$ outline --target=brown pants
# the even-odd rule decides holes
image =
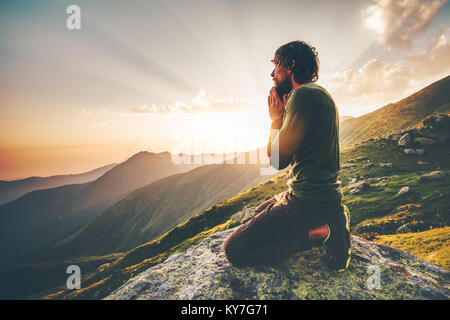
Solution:
[[[226,240],[224,247],[226,255],[231,264],[235,266],[278,265],[297,252],[312,248],[308,240],[308,231],[326,223],[327,216],[338,213],[342,208],[340,200],[322,202],[298,199],[287,191],[285,191],[260,204],[255,210],[255,216],[241,226]]]

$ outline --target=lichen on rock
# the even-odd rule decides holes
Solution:
[[[223,250],[224,242],[235,228],[215,233],[185,252],[172,255],[164,262],[150,268],[129,280],[111,294],[105,299],[281,299],[450,299],[449,273],[437,266],[416,257],[402,250],[385,245],[377,244],[356,236],[352,236],[352,260],[348,269],[341,273],[329,269],[322,261],[321,254],[318,248],[298,253],[278,267],[253,267],[235,268],[227,260]],[[372,286],[374,278],[378,279],[377,286]]]

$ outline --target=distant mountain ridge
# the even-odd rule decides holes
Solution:
[[[93,181],[114,167],[118,163],[113,163],[89,171],[77,174],[56,175],[45,177],[32,176],[18,180],[7,180],[9,181],[0,180],[0,205],[17,199],[27,193],[35,190],[48,189],[70,184],[79,184]]]
[[[174,164],[171,158],[171,154],[167,152],[159,153],[149,153],[144,151],[136,154],[125,161],[117,165],[92,182],[66,185],[55,188],[33,191],[11,202],[0,206],[0,250],[2,254],[0,258],[0,267],[13,263],[16,259],[52,242],[75,230],[97,216],[106,208],[136,189],[161,178],[174,174],[187,171],[200,166],[199,164]]]
[[[205,165],[186,172],[169,176],[153,182],[136,190],[123,199],[113,205],[96,218],[72,234],[54,243],[50,246],[30,257],[31,261],[55,261],[82,256],[94,256],[129,250],[139,245],[160,236],[171,228],[184,221],[194,214],[230,197],[256,184],[269,179],[271,176],[261,175],[262,164],[237,164],[236,157],[233,164],[215,164]],[[283,171],[274,172],[278,174]]]
[[[438,112],[450,112],[450,75],[440,80],[397,102],[385,106],[372,112],[359,117],[345,120],[340,125],[340,143],[341,147],[345,147],[355,143],[360,142],[366,139],[384,135],[390,132],[402,130],[412,127],[418,124],[426,117],[431,114]]]

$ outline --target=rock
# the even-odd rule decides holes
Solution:
[[[396,232],[398,234],[404,233],[408,233],[412,232],[411,228],[410,228],[408,223],[406,223],[404,224],[397,229]]]
[[[349,186],[349,190],[354,189],[358,189],[356,190],[361,191],[370,187],[370,185],[367,181],[363,180],[364,181],[360,181],[350,184]]]
[[[368,163],[364,165],[363,164],[363,168],[370,168],[375,166],[375,164],[370,162],[371,163]]]
[[[423,155],[425,151],[424,149],[404,149],[404,153],[407,155]]]
[[[393,166],[393,164],[391,163],[379,163],[379,166],[383,168],[392,168]]]
[[[388,138],[389,140],[398,141],[402,135],[402,133],[400,132],[393,132],[395,133],[390,133],[388,136]]]
[[[399,197],[409,194],[411,192],[411,188],[408,186],[404,186],[406,187],[402,187],[399,192],[398,191],[397,197]]]
[[[446,178],[447,178],[448,174],[447,172],[442,172],[444,171],[436,170],[438,171],[434,171],[427,174],[422,175],[419,179],[419,181],[424,182],[442,180]]]
[[[415,149],[416,153],[419,155],[423,155],[425,152],[425,150],[423,149]]]
[[[422,137],[417,137],[412,141],[417,144],[427,146],[425,145],[430,145],[435,143],[437,142],[433,140],[428,138]]]
[[[355,164],[349,163],[344,163],[342,166],[342,168],[350,168],[355,167]]]
[[[406,147],[410,145],[412,141],[411,135],[409,133],[405,133],[398,141],[398,146],[401,147]]]
[[[340,273],[331,270],[322,262],[320,252],[317,248],[296,254],[283,264],[277,267],[239,268],[233,267],[227,260],[223,250],[223,243],[235,229],[230,229],[210,236],[194,247],[189,248],[186,252],[174,254],[163,262],[146,270],[131,278],[104,299],[110,300],[131,299],[158,300],[176,299],[209,300],[222,299],[227,300],[254,299],[364,299],[368,300],[393,299],[441,299],[446,300],[450,298],[450,290],[448,286],[449,273],[438,266],[418,258],[402,250],[371,242],[357,236],[352,236],[352,258],[349,268],[344,272]]]
[[[237,222],[241,224],[244,223],[252,218],[255,214],[255,208],[257,207],[247,207],[236,213],[230,217],[234,222]]]
[[[355,158],[357,159],[355,160],[362,161],[360,160],[365,160],[368,158],[364,156],[359,156]]]
[[[357,178],[353,178],[349,180],[349,184],[353,184],[357,182]]]
[[[417,163],[417,164],[422,165],[428,165],[429,163],[428,162],[424,162],[419,160]]]

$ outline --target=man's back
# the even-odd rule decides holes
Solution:
[[[301,199],[316,200],[332,200],[341,198],[340,183],[337,179],[340,170],[339,157],[339,139],[338,135],[339,125],[339,118],[336,106],[332,98],[325,89],[313,82],[310,82],[292,91],[286,104],[283,127],[293,117],[302,117],[308,125],[306,134],[298,149],[293,156],[291,169],[288,182],[289,190],[294,196]],[[302,130],[306,128],[291,128],[288,130]]]

